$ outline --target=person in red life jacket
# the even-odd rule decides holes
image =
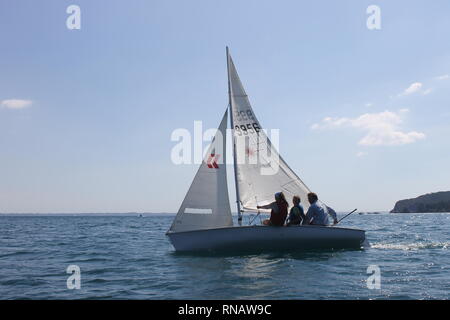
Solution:
[[[288,204],[283,193],[279,192],[275,194],[275,201],[267,205],[263,206],[257,206],[258,209],[271,209],[271,213],[270,218],[263,221],[263,225],[278,226],[283,226],[285,222],[288,212]]]

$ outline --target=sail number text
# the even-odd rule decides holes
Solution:
[[[235,125],[234,129],[238,136],[246,135],[255,133],[260,133],[261,129],[254,116],[251,110],[247,110],[235,111],[234,113],[234,117],[236,121],[241,123],[243,122],[245,123],[240,125]]]

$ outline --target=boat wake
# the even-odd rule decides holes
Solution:
[[[402,250],[405,251],[415,250],[428,249],[448,249],[450,246],[450,242],[418,242],[414,243],[379,243],[371,244],[369,248],[380,249]]]

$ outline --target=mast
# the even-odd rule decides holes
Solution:
[[[233,115],[232,104],[231,89],[230,66],[230,58],[228,46],[226,47],[227,63],[228,85],[229,106],[230,112],[230,122],[233,134],[233,155],[235,184],[236,196],[236,200],[238,216],[238,224],[242,226],[242,217],[240,204],[240,200],[239,187],[237,175],[237,163],[236,142],[236,138],[234,134],[234,126]]]

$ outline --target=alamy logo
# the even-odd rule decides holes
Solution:
[[[66,13],[71,15],[66,19],[66,25],[69,30],[80,30],[81,28],[81,10],[79,6],[77,5],[71,5],[67,7],[66,12]]]
[[[367,19],[366,24],[368,29],[371,30],[380,30],[381,28],[381,10],[379,6],[375,5],[371,5],[367,8],[366,13],[370,15]]]
[[[223,131],[215,129],[210,129],[203,131],[202,121],[194,121],[194,126],[193,135],[188,129],[180,128],[174,130],[171,135],[171,141],[176,142],[171,151],[171,162],[177,165],[184,164],[201,164],[205,162],[208,168],[213,169],[219,169],[221,164],[233,164],[233,143],[235,148],[237,164],[259,165],[261,175],[273,175],[277,173],[279,169],[279,153],[275,150],[279,149],[279,129],[270,129],[271,142],[269,139],[267,130],[261,129],[257,126],[247,128],[243,126],[238,130],[238,126],[234,129],[227,129]],[[211,142],[210,147],[204,148],[204,142]]]
[[[80,289],[81,287],[81,274],[80,267],[77,265],[69,265],[67,268],[66,273],[71,274],[68,278],[66,282],[67,288],[71,290],[76,289]]]
[[[369,265],[367,269],[367,274],[372,274],[367,278],[366,285],[367,283],[367,288],[371,290],[376,289],[381,289],[381,271],[378,265]]]

